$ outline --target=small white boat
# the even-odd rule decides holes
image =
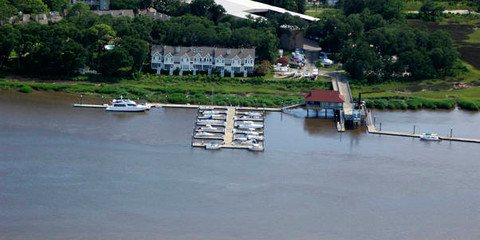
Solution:
[[[423,133],[420,137],[421,140],[434,141],[439,141],[440,139],[438,135],[434,133]]]
[[[196,134],[196,137],[210,137],[215,136],[215,134],[207,132],[200,132]]]
[[[257,123],[252,122],[254,121],[242,121],[244,122],[239,122],[237,125],[238,128],[241,129],[254,129],[263,128],[263,124]]]
[[[205,149],[210,150],[217,150],[221,148],[221,145],[220,144],[216,144],[212,143],[213,144],[207,144],[205,145]]]
[[[127,99],[123,99],[123,97],[119,98],[121,99],[114,99],[112,102],[112,106],[106,108],[106,111],[113,112],[143,112],[147,110],[149,108],[145,105],[137,104],[137,103],[131,100]]]
[[[205,124],[210,125],[215,124],[220,125],[224,125],[225,123],[224,121],[218,120],[210,120],[206,119],[208,120],[197,120],[197,123]]]
[[[199,130],[204,131],[210,131],[208,130],[213,131],[220,130],[220,128],[212,127],[212,126],[208,124],[204,127],[200,127]]]
[[[262,113],[254,112],[244,112],[243,114],[250,117],[262,117],[263,115]]]
[[[215,108],[213,107],[202,107],[204,106],[198,108],[201,110],[212,110]]]
[[[242,133],[246,134],[244,135],[258,136],[260,135],[260,133],[253,131],[247,131]]]
[[[239,141],[248,141],[248,138],[246,137],[234,137],[234,140]]]
[[[264,151],[264,147],[260,144],[255,144],[251,145],[248,149],[248,150],[253,151]]]
[[[209,115],[222,114],[226,114],[226,112],[224,111],[219,111],[210,110],[206,111],[203,111],[202,114],[205,115]]]
[[[261,136],[247,135],[247,139],[249,140],[253,140],[262,141],[265,139],[263,138],[265,137]]]

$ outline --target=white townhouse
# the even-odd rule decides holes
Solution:
[[[210,47],[187,47],[159,45],[153,45],[151,53],[151,68],[157,70],[157,74],[160,74],[161,70],[167,70],[171,76],[174,70],[178,69],[181,76],[186,71],[191,72],[195,75],[197,71],[206,71],[209,75],[213,72],[220,72],[223,77],[225,71],[230,72],[233,78],[234,73],[243,73],[245,77],[249,73],[253,72],[254,68],[255,52],[255,48],[241,49],[237,49]]]

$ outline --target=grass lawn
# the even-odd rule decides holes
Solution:
[[[224,78],[214,75],[210,76],[204,75],[170,76],[150,74],[144,74],[136,79],[121,79],[114,83],[81,82],[77,81],[47,82],[40,80],[30,81],[26,79],[21,82],[0,79],[0,89],[14,90],[25,93],[36,91],[59,91],[80,94],[88,94],[116,98],[120,96],[145,99],[152,102],[159,102],[205,104],[209,104],[212,88],[214,91],[215,102],[220,105],[228,105],[278,107],[284,104],[296,103],[304,99],[302,94],[312,89],[331,89],[330,79],[322,78],[314,81],[303,79],[288,79],[284,80],[261,78]]]
[[[466,10],[471,9],[472,11],[471,7],[461,2],[456,3],[452,1],[435,1],[435,3],[439,4],[444,7],[445,7],[445,10]],[[405,10],[408,11],[419,11],[422,5],[423,5],[423,1],[405,1]]]
[[[475,30],[475,31],[467,36],[470,37],[466,40],[464,41],[468,43],[480,44],[480,30]]]

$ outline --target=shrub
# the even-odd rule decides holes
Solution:
[[[423,102],[419,99],[410,99],[406,101],[406,102],[408,109],[410,109],[415,110],[423,107]]]
[[[479,105],[476,103],[471,101],[461,100],[458,102],[458,106],[463,109],[473,111],[478,111],[479,109]]]
[[[392,109],[407,109],[407,104],[403,101],[389,101],[388,104],[387,108]]]
[[[447,99],[445,100],[441,100],[435,101],[435,104],[437,108],[442,109],[450,109],[454,108],[455,104],[455,101],[452,99]]]
[[[379,109],[386,109],[388,105],[388,102],[384,99],[376,99],[378,100],[374,100],[374,108]]]
[[[19,89],[18,90],[19,92],[26,93],[30,93],[34,91],[34,89],[29,86],[24,86]]]

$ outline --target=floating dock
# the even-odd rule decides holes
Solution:
[[[235,107],[226,107],[226,115],[222,120],[207,119],[205,111],[217,111],[221,109],[225,109],[224,107],[215,107],[207,109],[198,108],[197,119],[193,137],[192,138],[192,147],[202,147],[208,149],[219,149],[223,148],[232,149],[245,149],[257,151],[263,151],[264,147],[263,124],[264,120],[263,116],[263,112],[255,112],[258,117],[247,117],[248,113],[238,111],[240,108],[242,111],[247,110],[254,112],[251,109],[246,109]],[[255,125],[257,128],[254,133],[250,130],[240,130],[236,129],[236,122],[260,122]],[[197,136],[199,132],[210,134],[224,133],[220,136],[209,136],[203,137]],[[250,136],[252,140],[247,137],[249,133],[253,133],[257,134],[254,136]],[[262,126],[259,131],[258,127],[261,122]],[[213,126],[222,126],[221,130],[216,127]],[[236,135],[244,135],[244,137],[236,137]],[[202,129],[202,126],[208,126],[212,129],[206,127]],[[242,138],[245,140],[237,140]]]
[[[372,120],[372,118],[371,111],[367,110],[364,110],[368,113],[367,114],[366,122],[365,122],[368,133],[382,135],[396,136],[403,137],[419,138],[423,135],[421,134],[409,133],[396,132],[392,131],[387,131],[377,130]],[[456,141],[461,142],[476,143],[480,143],[480,139],[476,139],[464,138],[455,137],[439,136],[440,141],[441,140]]]

